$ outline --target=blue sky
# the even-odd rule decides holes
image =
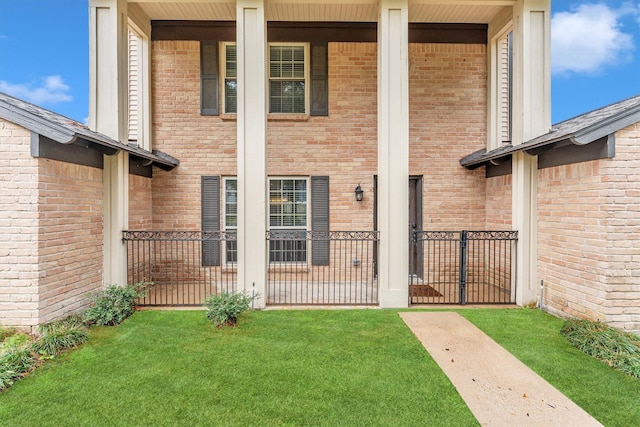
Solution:
[[[552,5],[552,121],[555,123],[640,93],[640,0],[575,1],[571,0],[553,0]],[[5,92],[83,122],[88,117],[88,0],[0,0],[0,92]]]

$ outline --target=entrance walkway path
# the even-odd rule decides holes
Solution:
[[[449,378],[465,402],[482,426],[578,426],[582,427],[601,426],[600,423],[490,338],[474,325],[455,312],[401,312],[400,316]]]

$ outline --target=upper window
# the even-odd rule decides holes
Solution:
[[[237,50],[235,44],[226,43],[223,50],[225,56],[223,63],[224,89],[224,113],[237,113]]]
[[[306,61],[307,53],[306,45],[269,45],[269,83],[270,113],[306,113]]]
[[[268,71],[269,87],[269,113],[305,114],[307,110],[308,51],[307,44],[291,44],[285,45],[269,44],[269,67]],[[224,113],[237,113],[237,52],[236,45],[232,43],[223,43],[223,63],[222,68],[224,79],[223,85],[224,95]]]

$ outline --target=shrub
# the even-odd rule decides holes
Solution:
[[[251,304],[257,296],[250,296],[245,292],[240,293],[222,293],[219,295],[212,295],[205,300],[203,304],[207,307],[207,318],[212,321],[216,327],[221,328],[224,326],[236,326],[238,317],[241,313],[249,309]]]
[[[37,361],[28,345],[21,343],[16,346],[5,346],[0,353],[0,390],[4,390],[32,369],[36,365]]]
[[[116,325],[121,323],[135,311],[135,300],[146,295],[146,283],[129,284],[123,287],[111,285],[102,291],[95,294],[90,297],[91,307],[85,311],[85,321],[90,324],[105,325]]]
[[[585,320],[567,320],[563,325],[561,332],[572,345],[585,353],[598,359],[604,363],[629,375],[640,378],[640,337],[609,326],[602,323]]]
[[[42,325],[39,329],[41,335],[38,339],[32,346],[33,350],[42,355],[49,356],[55,356],[66,350],[73,348],[87,341],[88,339],[88,332],[81,319],[77,317],[71,317],[66,319]]]
[[[3,352],[15,349],[20,349],[27,348],[32,341],[32,338],[28,335],[24,333],[20,332],[21,333],[16,333],[7,337],[5,337],[4,341],[0,345],[0,354],[4,353]]]

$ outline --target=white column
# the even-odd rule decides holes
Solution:
[[[237,29],[238,102],[237,111],[237,158],[238,198],[238,289],[251,293],[254,288],[261,296],[256,302],[256,307],[264,307],[267,275],[266,224],[266,128],[267,106],[266,89],[267,85],[266,66],[266,24],[263,0],[238,0],[236,21]]]
[[[550,78],[550,0],[519,0],[514,7],[514,45],[513,100],[512,115],[513,131],[512,140],[514,145],[520,144],[548,131],[551,125]],[[518,153],[513,156],[512,179],[512,227],[519,232],[517,248],[518,252],[516,278],[517,283],[516,300],[519,305],[526,305],[536,300],[537,283],[537,158],[524,153]]]
[[[408,62],[408,0],[381,0],[378,27],[378,222],[380,235],[379,250],[379,269],[380,307],[408,307],[408,243],[409,239],[408,224],[409,133]]]
[[[125,142],[127,119],[127,0],[90,0],[90,66],[89,127],[118,141]],[[103,211],[103,237],[104,241],[103,256],[103,284],[125,285],[127,281],[126,260],[126,248],[122,240],[122,231],[128,227],[128,155],[125,151],[113,156],[104,156],[103,183],[104,202]]]

